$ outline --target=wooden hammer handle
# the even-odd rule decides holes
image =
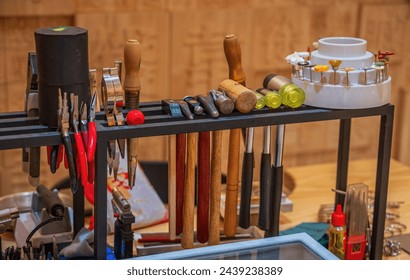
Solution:
[[[187,157],[186,174],[184,190],[183,209],[183,230],[181,244],[183,248],[193,248],[194,236],[194,229],[195,187],[195,170],[196,148],[196,133],[189,133],[187,137]]]
[[[186,134],[177,134],[176,137],[176,235],[181,234],[183,229],[183,202],[184,192],[185,172],[185,168],[186,146]]]
[[[227,180],[224,223],[224,234],[229,237],[234,236],[236,232],[237,216],[237,203],[238,191],[239,169],[239,159],[240,141],[241,129],[234,129],[230,131],[228,158]],[[241,58],[241,52],[237,37],[234,33],[229,35],[225,36],[224,43],[224,49],[225,55],[229,68],[229,78],[245,86],[245,75],[242,67]]]
[[[241,129],[231,129],[230,132],[229,146],[228,159],[228,167],[226,189],[225,213],[224,220],[224,233],[227,237],[231,237],[235,235],[236,231],[237,219],[237,208],[238,192],[239,170],[240,145],[241,133]]]
[[[139,92],[141,89],[141,85],[139,75],[141,59],[141,48],[139,42],[136,40],[128,40],[125,46],[124,51],[124,58],[125,72],[126,70],[125,77],[123,87],[125,91],[135,92]]]
[[[208,241],[209,212],[209,199],[210,177],[210,134],[209,130],[204,132],[199,132],[198,145],[198,170],[197,211],[197,238],[198,242],[203,243]]]
[[[229,78],[245,86],[245,82],[246,80],[242,65],[241,58],[241,51],[239,43],[236,34],[230,34],[225,36],[224,43],[224,47],[225,55],[229,68]]]
[[[222,131],[212,131],[212,144],[211,167],[211,176],[210,199],[210,209],[209,232],[209,236],[208,245],[216,245],[220,243],[220,207],[221,185],[221,160],[222,138]]]

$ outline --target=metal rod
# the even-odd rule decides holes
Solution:
[[[378,154],[376,180],[375,195],[372,233],[371,246],[370,259],[382,259],[383,249],[384,230],[386,209],[387,197],[389,174],[391,151],[393,127],[394,113],[394,107],[389,107],[385,115],[382,115],[380,123],[379,145]]]
[[[96,146],[95,162],[96,164],[95,172],[94,195],[94,199],[95,203],[94,207],[95,211],[94,216],[95,231],[94,236],[94,258],[98,260],[106,260],[106,251],[107,241],[106,242],[107,231],[107,172],[106,149],[108,141],[104,136],[99,133],[99,130],[97,126],[97,136],[98,140]]]
[[[341,119],[340,122],[339,136],[338,155],[337,167],[336,184],[336,190],[345,192],[347,187],[347,179],[348,169],[349,155],[350,141],[351,123],[351,119]],[[335,205],[340,204],[344,205],[344,196],[336,192],[335,199]]]

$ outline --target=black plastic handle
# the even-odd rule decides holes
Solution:
[[[50,190],[46,187],[43,185],[39,185],[36,189],[39,196],[40,201],[44,204],[46,208],[48,213],[52,216],[57,217],[62,217],[64,213],[64,205],[62,201],[56,193]]]
[[[70,180],[70,184],[72,192],[72,193],[76,193],[77,191],[77,181],[76,170],[75,159],[72,145],[71,141],[70,136],[62,136],[63,141],[65,149],[65,153],[67,158],[69,170]]]
[[[262,153],[261,157],[260,180],[260,192],[259,215],[258,227],[263,230],[268,230],[270,226],[270,219],[269,221],[270,214],[271,192],[271,185],[272,180],[271,175],[271,154]]]
[[[250,227],[250,209],[251,205],[252,185],[253,179],[254,157],[253,153],[244,152],[242,171],[241,192],[239,219],[238,223],[240,227],[245,229]]]
[[[25,149],[27,148],[22,148],[22,158],[23,168],[23,172],[28,172],[28,168],[29,156],[29,152]]]
[[[33,186],[37,186],[38,184],[39,179],[40,175],[40,153],[41,155],[40,147],[31,147],[29,151],[29,175],[31,179],[30,182]]]
[[[272,166],[272,183],[271,200],[269,212],[270,216],[269,221],[270,219],[270,225],[269,229],[265,233],[265,237],[279,236],[280,215],[281,203],[282,194],[283,174],[283,166],[277,166],[279,167]]]

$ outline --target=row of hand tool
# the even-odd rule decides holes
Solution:
[[[54,242],[51,249],[46,247],[42,242],[38,247],[33,247],[29,245],[21,247],[17,246],[16,247],[12,246],[5,248],[4,252],[0,250],[0,260],[58,260],[59,258],[56,244]],[[1,250],[1,245],[0,248]]]
[[[59,125],[58,129],[61,135],[63,141],[63,145],[57,145],[48,148],[48,155],[51,172],[55,172],[58,168],[62,160],[64,152],[65,167],[69,169],[71,192],[76,193],[79,183],[83,186],[86,196],[88,200],[93,200],[94,168],[94,159],[97,137],[95,122],[95,111],[96,95],[93,95],[88,109],[85,103],[79,104],[78,96],[71,92],[69,96],[66,92],[62,93],[60,90],[58,98],[58,121]],[[74,143],[72,143],[70,135],[70,128],[72,129],[74,137]]]
[[[221,168],[222,131],[212,131],[212,137],[209,131],[195,133],[179,134],[169,140],[168,180],[169,184],[169,240],[180,240],[183,248],[193,248],[195,241],[212,245],[219,244],[220,238]],[[247,113],[264,107],[277,108],[283,104],[294,109],[302,105],[304,100],[304,92],[284,77],[272,74],[265,78],[262,88],[256,92],[246,87],[246,78],[242,67],[240,49],[236,34],[226,35],[224,42],[224,49],[229,68],[229,78],[220,83],[217,90],[211,90],[206,94],[187,96],[180,100],[172,99],[162,100],[162,110],[173,117],[186,117],[192,120],[206,113],[213,118],[218,118],[221,114],[225,115],[230,114],[235,110],[241,113]],[[240,149],[241,129],[230,129],[226,189],[225,187],[225,209],[223,234],[228,238],[235,237],[238,225],[245,229],[250,227],[250,212],[254,165],[253,144],[254,127],[242,131],[245,136],[245,149],[243,157],[239,219],[237,213],[238,209]],[[284,132],[284,125],[278,125],[276,132],[276,157],[272,166],[270,147],[271,143],[271,126],[263,128],[264,139],[261,163],[260,190],[259,227],[265,231],[266,236],[278,235],[279,225],[279,212],[282,194],[282,180],[283,172],[282,163]],[[195,202],[197,211],[196,232],[194,227]]]
[[[139,76],[139,71],[141,60],[141,49],[138,40],[128,40],[125,46],[124,51],[125,79],[121,81],[122,73],[122,61],[115,61],[114,67],[103,68],[102,72],[101,91],[101,97],[107,123],[109,127],[126,125],[126,121],[123,114],[123,108],[135,110],[139,109],[139,98],[141,87]],[[110,140],[108,144],[107,160],[110,174],[113,172],[114,180],[118,179],[117,178],[120,161],[120,157],[124,158],[127,153],[128,178],[128,184],[131,189],[135,183],[135,177],[137,165],[137,148],[138,142],[136,138],[129,138],[124,139]],[[95,73],[95,69],[90,70],[91,76],[91,91],[97,92]],[[140,124],[142,119],[139,119],[135,124]]]
[[[64,160],[64,166],[69,169],[70,179],[70,185],[73,192],[76,192],[78,186],[77,181],[80,181],[82,186],[87,189],[92,189],[94,181],[94,156],[96,147],[97,135],[95,121],[95,115],[97,96],[95,91],[91,91],[91,100],[89,105],[83,102],[79,105],[79,99],[77,95],[73,93],[62,93],[59,89],[58,100],[58,107],[57,111],[58,127],[63,141],[63,145],[47,146],[47,160],[50,167],[50,171],[55,174]],[[34,117],[38,116],[38,79],[37,58],[36,53],[28,53],[28,63],[27,80],[25,109],[28,117]],[[23,148],[23,170],[29,174],[29,181],[31,185],[38,186],[40,182],[40,151],[41,147]],[[75,145],[71,144],[70,129],[74,132],[74,139]],[[87,199],[93,199],[92,193],[87,192]]]

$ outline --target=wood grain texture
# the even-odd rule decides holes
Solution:
[[[211,176],[210,199],[210,209],[209,232],[209,236],[208,245],[216,245],[220,243],[220,211],[221,189],[221,161],[222,139],[222,131],[212,131],[212,140],[211,163]]]
[[[392,95],[391,102],[396,105],[395,116],[395,124],[392,156],[405,163],[410,164],[410,150],[409,146],[410,130],[408,123],[408,113],[410,102],[407,97],[410,93],[410,82],[409,78],[410,58],[409,48],[410,42],[408,32],[410,29],[410,6],[408,2],[405,4],[393,4],[363,5],[362,12],[362,23],[359,29],[359,35],[368,40],[368,49],[374,52],[381,50],[389,50],[395,52],[395,55],[390,58],[389,73],[392,78]],[[373,17],[376,12],[378,17]]]
[[[176,203],[177,199],[176,180],[176,153],[174,148],[172,148],[176,146],[176,135],[169,135],[168,138],[168,214],[169,218],[168,222],[169,226],[169,236],[170,240],[175,240],[177,234],[176,226],[177,214],[176,216],[177,208]]]
[[[239,176],[240,164],[240,153],[239,144],[241,140],[241,129],[231,129],[230,132],[228,160],[228,170],[226,188],[226,197],[224,221],[224,234],[229,237],[234,236],[236,232],[237,222],[237,211],[238,189]]]
[[[195,172],[197,136],[196,133],[189,133],[187,136],[187,152],[186,175],[184,188],[183,211],[183,229],[181,242],[181,246],[186,249],[193,248],[194,236],[194,231],[195,197]]]
[[[54,1],[46,0],[29,0],[2,0],[0,3],[0,16],[10,17],[33,16],[49,16],[56,15],[61,16],[70,15],[74,15],[75,11],[75,5],[74,0],[52,0]]]
[[[265,76],[270,73],[276,73],[290,78],[290,68],[284,60],[285,56],[296,50],[305,50],[310,43],[320,37],[331,36],[352,36],[367,39],[369,51],[390,50],[397,52],[391,59],[389,71],[392,77],[392,101],[396,106],[393,145],[393,157],[410,165],[410,128],[408,124],[410,101],[409,95],[410,81],[408,77],[410,46],[408,37],[410,6],[408,0],[351,0],[330,2],[326,0],[249,0],[228,0],[224,1],[210,0],[162,0],[158,1],[140,0],[78,0],[62,1],[38,0],[34,1],[16,0],[0,0],[0,58],[2,62],[0,69],[1,111],[21,110],[23,101],[13,98],[17,95],[22,97],[25,88],[27,51],[34,51],[34,30],[39,27],[67,25],[76,25],[89,29],[89,48],[90,68],[96,68],[98,84],[101,79],[101,67],[112,66],[114,59],[122,59],[122,52],[126,40],[134,38],[140,41],[142,50],[141,79],[141,102],[203,93],[216,88],[221,81],[227,78],[228,69],[223,50],[223,39],[226,34],[236,33],[240,39],[243,67],[247,77],[247,86],[252,89],[260,87]],[[336,161],[338,122],[325,122],[287,126],[284,160],[285,167],[315,163]],[[351,158],[375,157],[377,148],[378,119],[356,119],[352,125]],[[167,160],[167,142],[165,137],[150,137],[139,140],[139,159],[144,160]],[[255,130],[255,161],[259,163],[261,136],[261,128]],[[228,149],[222,149],[222,171],[226,173]],[[57,180],[45,170],[44,180],[51,183]],[[226,148],[229,137],[227,130],[223,135],[223,143]],[[17,179],[11,179],[1,185],[8,184]],[[255,175],[259,170],[259,165],[255,166]],[[2,174],[10,174],[7,168]],[[0,151],[0,158],[6,157]],[[8,188],[20,183],[12,183]]]
[[[233,33],[237,34],[239,38],[248,38],[250,35],[251,27],[243,22],[249,22],[251,13],[239,10],[217,11],[204,11],[200,10],[195,13],[195,17],[191,16],[191,12],[174,12],[172,19],[172,35],[171,82],[171,97],[183,96],[185,94],[192,94],[205,93],[211,89],[216,89],[219,83],[223,80],[227,78],[228,68],[224,54],[223,46],[223,42],[225,35]],[[241,42],[241,47],[243,59],[242,61],[245,72],[247,72],[251,57],[248,53],[252,51],[251,46],[251,42],[244,39]]]
[[[87,1],[79,0],[74,0],[76,4],[76,13],[96,13],[101,12],[114,13],[123,12],[146,11],[152,11],[165,10],[168,4],[168,0],[158,0],[154,1],[150,0],[91,0]]]

